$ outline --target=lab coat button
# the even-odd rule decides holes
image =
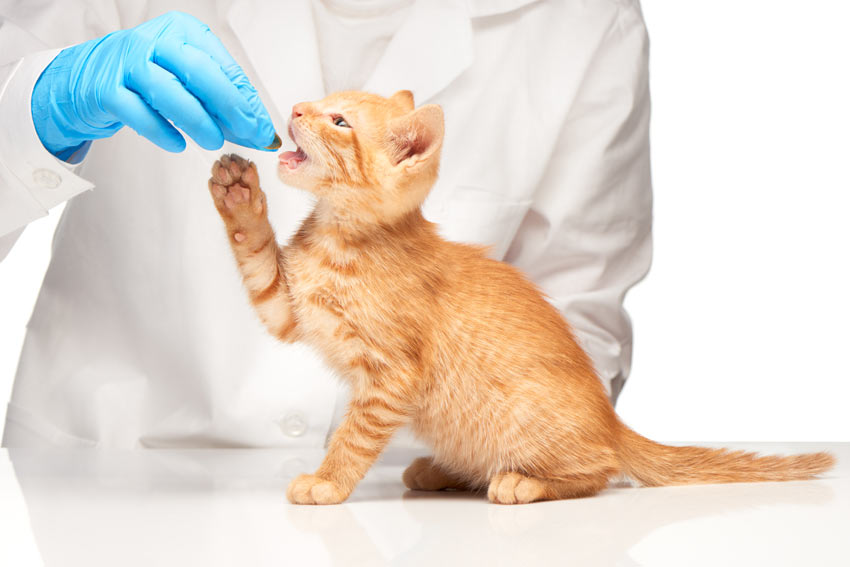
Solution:
[[[307,421],[303,414],[295,412],[288,415],[281,421],[281,428],[286,435],[292,437],[300,437],[307,431]]]
[[[56,173],[47,169],[36,169],[32,174],[34,182],[40,187],[48,189],[53,189],[59,186],[62,181],[61,177]]]

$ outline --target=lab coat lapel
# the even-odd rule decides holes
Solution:
[[[227,12],[227,19],[255,69],[271,100],[283,118],[289,117],[291,106],[300,101],[322,99],[325,95],[312,7],[309,0],[236,0]],[[284,51],[280,46],[288,46]]]
[[[412,91],[417,105],[425,102],[442,90],[472,64],[473,58],[471,22],[465,2],[458,0],[418,0],[414,4],[402,27],[397,31],[363,90],[387,96],[398,90],[407,89]]]

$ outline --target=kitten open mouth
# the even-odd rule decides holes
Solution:
[[[284,151],[279,154],[279,164],[286,167],[288,170],[293,171],[297,169],[302,163],[308,159],[307,155],[297,142],[292,122],[290,122],[287,129],[288,136],[296,144],[296,151]]]
[[[296,151],[286,151],[279,154],[279,163],[286,166],[288,169],[293,170],[297,169],[308,157],[304,151],[298,146]]]

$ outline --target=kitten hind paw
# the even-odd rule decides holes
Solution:
[[[433,458],[429,457],[421,457],[414,460],[403,473],[402,480],[407,487],[412,490],[434,491],[441,490],[448,488],[463,488],[463,483],[446,474],[442,469],[433,462]]]

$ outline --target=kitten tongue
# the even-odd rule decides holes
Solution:
[[[300,147],[295,151],[286,151],[279,154],[279,163],[284,164],[290,169],[296,169],[307,157]]]

